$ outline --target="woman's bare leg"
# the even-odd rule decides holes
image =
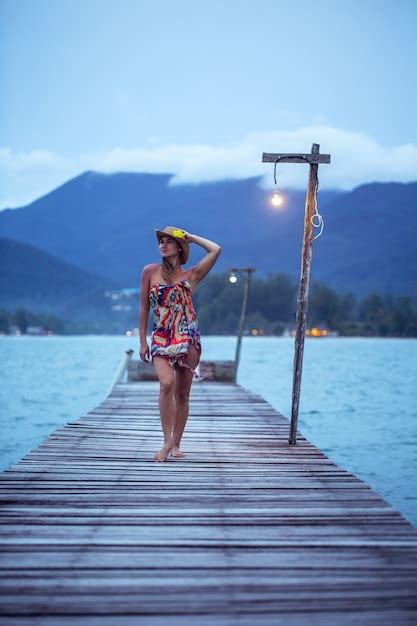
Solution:
[[[174,392],[175,402],[175,415],[173,424],[172,443],[171,455],[175,458],[186,456],[179,449],[180,443],[188,417],[189,411],[189,398],[193,377],[192,373],[186,368],[175,364]],[[198,352],[194,346],[190,344],[188,353],[185,361],[193,370],[197,366],[200,356]]]
[[[175,409],[174,398],[174,372],[173,368],[165,358],[156,356],[153,360],[160,384],[159,401],[159,407],[161,423],[164,437],[164,444],[160,451],[155,454],[154,460],[159,462],[166,461],[168,455],[172,448],[172,433]]]

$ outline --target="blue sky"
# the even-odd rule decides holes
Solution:
[[[416,41],[417,3],[413,0],[323,0],[271,1],[227,0],[210,2],[163,0],[153,4],[139,0],[35,0],[2,0],[0,4],[1,107],[0,176],[0,209],[24,205],[88,168],[103,172],[126,171],[173,172],[175,184],[264,174],[272,182],[271,166],[260,163],[262,151],[309,152],[313,141],[320,143],[321,152],[332,153],[332,165],[321,165],[321,186],[349,189],[361,183],[377,180],[417,181],[417,128]],[[291,164],[280,169],[279,178],[287,185],[303,188],[306,183],[306,168]]]

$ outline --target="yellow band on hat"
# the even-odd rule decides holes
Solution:
[[[172,233],[173,236],[185,239],[185,233],[184,231],[179,229],[174,229]]]

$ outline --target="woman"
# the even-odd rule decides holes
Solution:
[[[188,418],[190,390],[193,378],[198,378],[195,370],[201,355],[201,345],[198,324],[192,300],[192,295],[198,283],[206,276],[220,255],[221,246],[209,240],[174,227],[166,227],[163,231],[155,229],[162,260],[161,264],[153,263],[144,266],[141,277],[139,326],[140,330],[140,358],[145,361],[153,360],[160,384],[159,403],[160,417],[165,442],[153,459],[158,462],[166,461],[169,454],[174,458],[186,456],[180,451],[180,442]],[[187,262],[189,254],[189,244],[193,242],[203,247],[207,252],[206,256],[194,266],[188,269],[180,267]],[[150,351],[146,338],[149,311],[152,306],[154,317]]]

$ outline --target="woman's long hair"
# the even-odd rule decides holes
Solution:
[[[173,281],[172,274],[173,276],[173,268],[166,258],[164,256],[162,259],[161,267],[161,271],[163,278],[166,282],[166,283],[171,285]]]
[[[162,275],[167,284],[172,285],[173,281],[173,277],[174,269],[165,257],[162,257],[161,270]],[[182,251],[182,247],[178,244],[180,254],[181,256]]]

